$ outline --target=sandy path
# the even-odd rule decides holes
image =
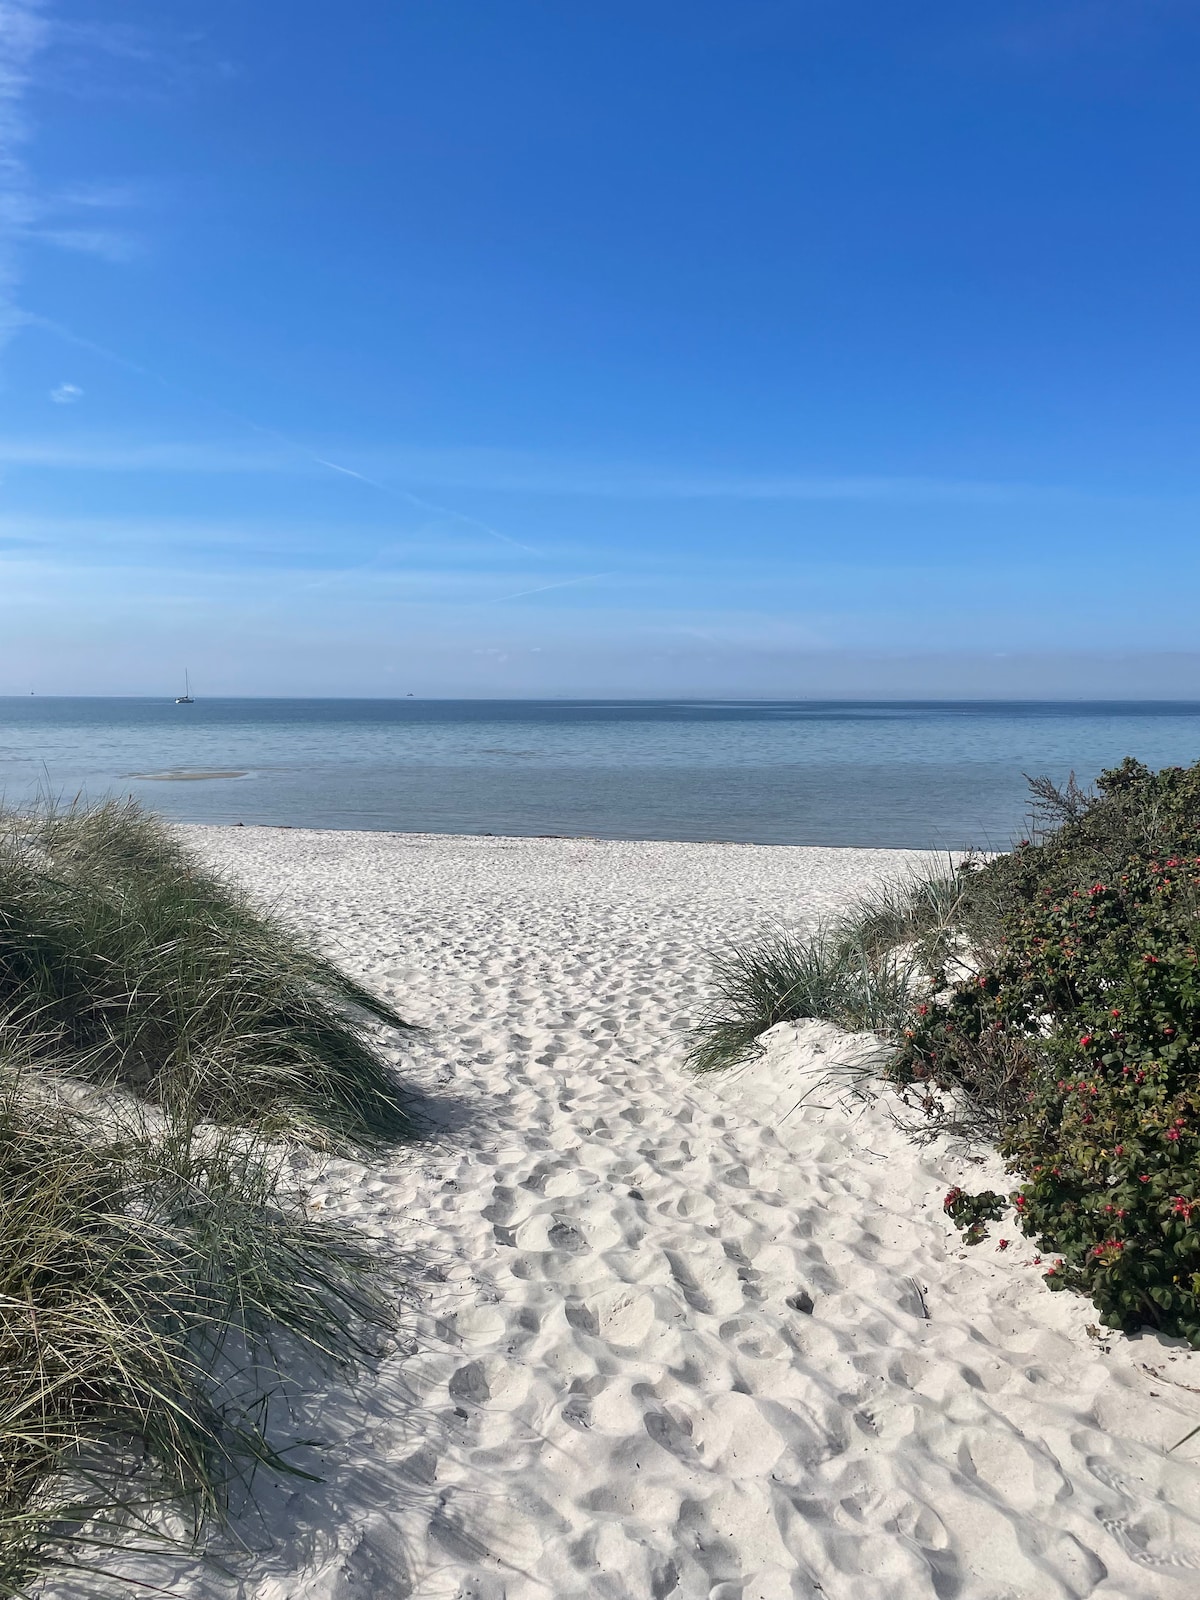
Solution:
[[[400,1351],[356,1391],[328,1394],[316,1424],[332,1443],[321,1486],[269,1493],[263,1507],[271,1545],[240,1592],[214,1572],[183,1583],[187,1595],[243,1593],[247,1600],[585,1600],[772,1600],[823,1595],[835,1600],[1200,1595],[1200,1441],[1167,1453],[1200,1415],[1200,1359],[1151,1337],[1105,1345],[1087,1337],[1088,1306],[1045,1291],[1024,1242],[965,1253],[940,1215],[940,1193],[961,1172],[978,1186],[989,1173],[909,1148],[879,1108],[792,1111],[805,1065],[847,1043],[820,1025],[780,1039],[753,1073],[696,1083],[681,1072],[681,1031],[704,987],[706,947],[771,919],[816,916],[907,859],[898,852],[191,829],[206,855],[318,933],[325,947],[429,1028],[401,1064],[430,1096],[431,1140],[380,1167],[346,1170],[345,1205],[425,1262],[412,1352]]]

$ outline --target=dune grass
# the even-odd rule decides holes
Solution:
[[[286,1171],[287,1139],[328,1151],[369,1152],[409,1131],[401,1094],[371,1042],[370,1021],[403,1026],[397,1014],[201,865],[160,822],[128,803],[0,816],[0,1597],[22,1594],[47,1563],[88,1564],[148,1509],[170,1504],[194,1535],[223,1508],[229,1487],[261,1467],[290,1471],[265,1432],[266,1394],[285,1396],[298,1370],[350,1366],[371,1356],[381,1330],[394,1325],[399,1287],[394,1271],[356,1230],[312,1213]],[[117,1089],[90,1110],[63,1083],[72,1078]]]
[[[0,1595],[17,1594],[49,1547],[71,1556],[70,1524],[87,1518],[117,1535],[137,1466],[146,1503],[171,1502],[196,1530],[221,1509],[230,1483],[261,1465],[289,1470],[266,1438],[258,1413],[265,1374],[275,1383],[301,1353],[323,1368],[349,1366],[371,1353],[374,1332],[393,1324],[397,1292],[387,1269],[354,1230],[308,1216],[301,1196],[282,1189],[278,1159],[263,1145],[209,1127],[151,1136],[137,1128],[116,1132],[46,1103],[12,1072],[0,1077]]]
[[[202,865],[161,822],[131,802],[111,802],[94,807],[46,808],[33,815],[0,815],[0,1012],[8,1040],[54,1035],[56,1060],[73,1075],[97,1083],[123,1085],[169,1110],[174,1104],[221,1122],[258,1125],[266,1133],[294,1135],[317,1147],[345,1151],[370,1149],[404,1136],[409,1126],[399,1095],[367,1032],[370,1021],[405,1028],[395,1009],[360,985]]]
[[[915,964],[912,958],[894,950],[873,951],[847,928],[828,927],[809,932],[782,930],[745,945],[731,947],[714,958],[714,996],[692,1032],[689,1059],[692,1070],[703,1072],[729,1067],[750,1059],[758,1052],[760,1036],[779,1022],[816,1018],[830,1020],[847,1029],[885,1032],[908,1007]]]
[[[779,1022],[811,1019],[828,1020],[846,1029],[890,1034],[910,1011],[916,981],[945,962],[966,916],[964,878],[949,861],[943,870],[889,882],[863,895],[843,916],[809,931],[782,929],[716,953],[713,960],[714,995],[690,1033],[689,1065],[700,1073],[732,1066],[754,1058],[761,1035]]]
[[[981,922],[984,909],[970,893],[974,858],[968,856],[960,866],[951,857],[935,870],[892,879],[862,893],[840,925],[852,939],[874,956],[910,944],[925,965],[944,959],[949,939],[970,923],[973,927]]]

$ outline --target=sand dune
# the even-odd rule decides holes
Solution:
[[[142,1572],[191,1596],[240,1594],[248,1600],[689,1599],[1008,1600],[1200,1594],[1200,1437],[1169,1450],[1200,1418],[1200,1356],[1153,1337],[1093,1339],[1087,1303],[1047,1291],[1015,1226],[968,1252],[940,1213],[947,1184],[995,1182],[996,1168],[909,1145],[890,1123],[888,1105],[803,1096],[825,1066],[859,1060],[870,1044],[817,1023],[774,1030],[764,1059],[734,1074],[698,1082],[683,1074],[681,1032],[705,991],[707,947],[770,921],[812,919],[911,859],[897,852],[194,829],[203,852],[316,933],[329,952],[398,1000],[429,1031],[395,1058],[424,1094],[428,1140],[380,1166],[331,1168],[326,1203],[353,1214],[412,1258],[415,1297],[402,1346],[358,1389],[326,1392],[308,1421],[327,1440],[322,1483],[272,1490],[242,1532],[261,1548],[244,1580],[147,1559]]]

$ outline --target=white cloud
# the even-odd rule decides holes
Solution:
[[[64,382],[51,390],[49,398],[57,404],[71,404],[77,402],[83,395],[83,388],[68,382]]]

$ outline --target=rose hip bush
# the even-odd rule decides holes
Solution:
[[[960,1187],[954,1186],[946,1193],[942,1207],[953,1224],[964,1233],[965,1242],[969,1245],[977,1244],[986,1237],[986,1222],[998,1220],[1004,1214],[1007,1203],[1004,1196],[991,1190],[971,1195]]]
[[[1046,1275],[1051,1286],[1085,1292],[1109,1327],[1130,1330],[1148,1324],[1200,1347],[1200,836],[1200,766],[1154,772],[1129,760],[1100,778],[1095,796],[1081,801],[1077,792],[1060,827],[973,872],[969,893],[991,922],[991,949],[978,973],[929,1001],[911,1018],[892,1074],[902,1081],[978,1093],[981,1061],[998,1052],[1023,1063],[1016,1096],[1009,1096],[999,1147],[1022,1184],[1013,1198],[1024,1231],[1061,1258]]]

